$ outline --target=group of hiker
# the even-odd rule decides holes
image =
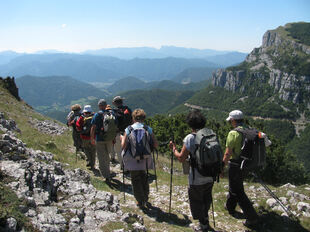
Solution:
[[[235,110],[229,113],[227,120],[233,128],[227,135],[225,152],[223,153],[216,135],[211,129],[205,128],[206,119],[200,111],[194,110],[187,115],[186,121],[192,132],[184,138],[182,148],[179,152],[173,139],[168,144],[174,156],[186,167],[189,167],[188,174],[188,180],[189,184],[188,193],[191,213],[193,218],[199,221],[199,231],[214,231],[209,223],[208,212],[212,203],[212,189],[214,184],[224,172],[224,168],[228,165],[229,193],[224,207],[232,217],[237,217],[240,213],[235,210],[238,203],[246,219],[244,225],[248,227],[255,227],[258,223],[258,216],[252,204],[244,191],[243,182],[244,175],[247,171],[263,166],[265,159],[265,146],[272,144],[265,134],[245,125],[243,113],[239,110]],[[80,105],[73,105],[67,119],[68,125],[73,127],[72,135],[77,152],[82,148],[87,157],[87,165],[94,170],[96,156],[99,162],[99,171],[109,184],[113,176],[110,172],[110,155],[113,160],[116,153],[123,172],[129,171],[132,183],[133,193],[139,208],[145,209],[151,205],[148,201],[149,191],[148,170],[154,168],[155,161],[151,154],[153,150],[158,147],[158,143],[151,127],[144,124],[146,114],[143,109],[136,109],[132,112],[130,108],[123,105],[124,98],[117,96],[112,100],[113,110],[103,98],[98,101],[99,111],[94,114],[90,105],[85,105],[82,113]],[[171,201],[171,188],[170,190],[170,203]]]

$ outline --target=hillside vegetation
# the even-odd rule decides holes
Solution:
[[[76,80],[70,77],[56,76],[44,77],[26,76],[16,79],[16,83],[19,88],[19,92],[21,97],[29,104],[39,111],[43,113],[48,113],[54,110],[66,111],[70,109],[70,105],[76,102],[83,104],[95,98],[101,98],[107,95],[104,91],[98,89],[87,83]]]

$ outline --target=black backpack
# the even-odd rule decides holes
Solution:
[[[77,122],[81,115],[81,113],[78,114],[74,115],[73,114],[72,120],[74,120],[74,123],[72,124],[72,128],[79,133],[77,130],[76,125]]]
[[[131,110],[126,106],[124,106],[120,108],[117,108],[113,110],[115,115],[118,129],[122,132],[123,131],[130,125],[132,124],[132,119]]]
[[[127,135],[128,143],[128,148],[132,157],[136,159],[137,161],[141,160],[145,158],[150,158],[153,147],[153,143],[152,138],[148,131],[148,127],[144,124],[143,128],[137,128],[135,129],[131,126],[128,127],[129,132],[130,132],[128,136]]]
[[[266,152],[264,138],[260,138],[258,129],[252,128],[244,128],[238,127],[234,129],[234,130],[242,134],[242,138],[243,137],[241,150],[240,157],[241,164],[240,169],[248,172],[255,171],[264,167],[266,162]]]
[[[190,154],[190,163],[193,170],[193,180],[194,178],[194,169],[196,169],[200,175],[207,177],[213,177],[214,181],[219,179],[219,175],[222,171],[222,167],[223,153],[216,135],[211,129],[203,128],[196,133],[195,138],[195,150],[194,154]]]

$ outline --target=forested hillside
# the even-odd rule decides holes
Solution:
[[[21,97],[29,104],[39,111],[47,113],[51,110],[60,110],[69,109],[71,104],[75,101],[82,103],[90,100],[96,98],[101,98],[107,95],[106,93],[91,85],[74,79],[70,77],[65,77],[55,76],[45,77],[26,76],[16,79],[16,83],[19,88],[19,92]]]

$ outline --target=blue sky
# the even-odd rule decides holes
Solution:
[[[266,30],[272,29],[290,22],[296,22],[301,21],[310,22],[310,0],[178,0],[63,0],[0,0],[0,51],[11,50],[22,52],[30,52],[54,49],[69,52],[78,52],[90,49],[94,49],[118,47],[139,47],[146,46],[158,48],[163,45],[169,45],[192,48],[223,50],[234,50],[244,52],[250,52],[253,48],[261,45],[262,37]]]

